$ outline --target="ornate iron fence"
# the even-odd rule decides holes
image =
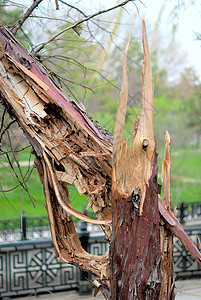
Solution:
[[[78,287],[78,273],[76,267],[61,262],[55,257],[52,240],[39,240],[35,241],[27,241],[0,245],[0,293],[1,297],[16,296],[20,295],[35,294],[41,292],[49,292],[58,291],[62,289],[72,289]]]
[[[79,284],[80,272],[75,266],[60,262],[60,260],[56,258],[53,248],[53,243],[51,239],[45,239],[47,240],[42,240],[7,243],[0,245],[0,295],[2,298],[6,297],[40,293],[45,292],[52,292],[64,290],[69,290],[78,288]],[[95,238],[90,237],[88,247],[89,252],[96,254],[104,254],[108,249],[108,243],[104,242],[103,235]]]
[[[0,242],[9,241],[15,241],[27,239],[31,239],[52,238],[50,233],[48,220],[47,216],[33,217],[28,217],[24,214],[21,219],[10,219],[0,220]],[[188,202],[176,203],[172,206],[177,206],[178,212],[178,218],[182,224],[189,224],[194,223],[200,220],[201,224],[201,201],[195,201],[193,202]],[[90,225],[89,231],[95,231],[95,232],[99,231],[97,226],[94,227]],[[86,213],[93,219],[94,215],[91,211]]]
[[[43,292],[52,292],[64,290],[76,289],[79,285],[80,271],[75,267],[59,261],[55,256],[53,248],[53,243],[51,239],[30,241],[29,240],[4,244],[0,245],[0,296],[3,297],[15,296],[31,294],[35,294]],[[201,267],[185,249],[181,243],[174,237],[173,260],[174,258],[174,270],[177,278],[184,277],[201,276]],[[103,238],[100,234],[99,236],[89,236],[88,243],[88,251],[93,254],[102,255],[108,250],[109,246],[107,242]],[[196,243],[198,248],[200,248],[198,236],[201,240],[201,228],[191,228],[186,230],[191,239]]]
[[[182,243],[176,238],[174,237],[173,249],[173,253],[174,269],[177,278],[186,277],[190,277],[201,276],[201,267],[198,263],[186,249]],[[189,228],[184,228],[189,237],[201,252],[201,243],[200,245],[201,237],[201,226],[197,227]]]
[[[199,220],[199,218],[201,222],[201,201],[191,201],[187,202],[173,203],[174,208],[176,206],[178,210],[178,219],[180,220],[181,224],[185,224],[185,223]]]

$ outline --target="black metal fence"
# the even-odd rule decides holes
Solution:
[[[47,216],[33,217],[28,217],[24,214],[23,214],[21,219],[8,219],[0,220],[0,242],[9,241],[14,241],[30,239],[46,238],[50,238],[51,236],[49,228],[48,218]]]
[[[80,279],[80,271],[75,267],[59,261],[56,257],[53,248],[53,243],[51,239],[47,239],[45,240],[41,240],[31,241],[27,240],[23,242],[3,243],[5,244],[0,245],[0,295],[2,298],[7,297],[21,296],[29,294],[35,294],[45,292],[52,292],[64,290],[69,290],[78,288]],[[108,244],[104,241],[103,236],[93,238],[89,238],[88,249],[89,252],[95,254],[104,254],[108,249]]]
[[[173,243],[173,253],[174,271],[176,275],[177,278],[192,277],[194,277],[201,276],[201,266],[186,249],[182,243],[175,237],[174,236]],[[201,239],[201,226],[198,227],[184,228],[189,237],[197,247],[201,252],[201,247],[200,243]]]
[[[51,236],[49,229],[49,225],[47,216],[33,217],[29,217],[24,214],[21,219],[8,219],[0,220],[0,242],[11,240],[15,241],[27,239],[33,239],[50,238]],[[176,206],[178,210],[178,218],[183,225],[192,223],[200,220],[201,224],[201,201],[196,201],[192,202],[186,202],[176,203],[172,206]],[[94,214],[91,214],[90,217],[93,218]]]
[[[51,233],[50,233],[48,217],[46,216],[28,216],[27,217],[25,213],[23,213],[22,218],[14,219],[6,219],[0,220],[0,243],[5,241],[17,241],[29,239],[32,240],[39,239],[44,238],[42,239],[51,238]],[[93,212],[87,212],[87,215],[91,218],[95,218],[95,216]],[[79,222],[75,223],[79,226]]]
[[[2,298],[7,297],[13,297],[21,295],[35,294],[43,292],[52,292],[64,290],[76,289],[79,287],[80,273],[76,267],[60,262],[55,256],[53,248],[53,243],[51,239],[30,241],[29,240],[10,243],[5,243],[0,246],[0,295]],[[182,244],[174,237],[173,259],[174,257],[174,269],[177,278],[184,277],[201,276],[201,267],[186,250]],[[89,237],[88,244],[88,251],[93,254],[102,255],[109,249],[108,243],[104,241],[103,236],[98,236],[96,237]],[[201,232],[200,228],[195,228],[187,231],[190,237],[199,248],[199,244],[196,234],[201,238]]]
[[[13,297],[21,295],[35,294],[43,292],[50,292],[74,289],[79,288],[82,275],[76,267],[60,262],[55,256],[53,248],[53,243],[50,237],[48,221],[46,216],[38,218],[34,217],[28,217],[24,216],[22,220],[5,220],[0,222],[0,298]],[[174,266],[174,270],[177,278],[186,277],[201,276],[201,268],[200,266],[177,238],[174,238],[173,254]],[[102,255],[108,250],[109,246],[100,233],[93,228],[89,228],[90,234],[86,232],[87,228],[85,225],[78,234],[82,235],[81,239],[87,237],[88,244],[86,246],[91,254]],[[178,206],[180,220],[186,222],[192,218],[196,220],[200,217],[200,202],[193,202],[190,207],[187,203]],[[190,238],[197,246],[201,251],[200,243],[201,237],[201,226],[193,227],[185,227],[185,229]],[[4,240],[10,240],[9,243]]]
[[[201,220],[201,201],[191,201],[187,202],[184,202],[176,203],[172,206],[176,206],[178,210],[178,216],[177,216],[181,223],[182,224],[186,224],[184,223],[195,221],[199,219]]]

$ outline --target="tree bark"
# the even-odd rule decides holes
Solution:
[[[112,211],[113,229],[111,243],[111,287],[112,299],[159,299],[161,284],[160,262],[161,262],[160,238],[159,221],[158,198],[160,191],[160,187],[157,182],[157,158],[156,143],[153,132],[153,100],[152,79],[150,59],[145,26],[143,21],[143,37],[144,59],[142,71],[142,91],[141,112],[139,120],[135,127],[135,133],[132,152],[127,140],[122,141],[123,131],[123,126],[127,103],[128,87],[128,70],[125,51],[123,65],[124,70],[123,73],[122,88],[119,103],[114,132],[114,141],[113,154],[112,189],[113,196],[112,203]]]

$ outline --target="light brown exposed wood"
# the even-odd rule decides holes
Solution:
[[[115,163],[118,152],[119,153],[121,146],[121,142],[123,137],[123,133],[125,120],[127,106],[128,94],[128,68],[127,57],[127,53],[129,46],[130,40],[129,40],[125,49],[123,59],[123,70],[122,83],[120,95],[119,100],[117,113],[115,121],[114,131],[113,138],[113,149],[112,156],[113,164]]]
[[[141,109],[137,132],[134,139],[133,144],[132,152],[135,156],[134,160],[138,163],[135,165],[136,181],[136,186],[140,188],[141,192],[141,197],[139,213],[141,216],[143,212],[143,208],[145,197],[146,187],[151,176],[152,171],[153,157],[155,147],[155,143],[153,129],[153,83],[151,67],[151,63],[148,44],[147,40],[145,23],[143,20],[142,25],[143,27],[142,32],[143,40],[144,60],[142,66],[142,88]],[[142,147],[146,140],[147,145],[146,147]]]
[[[160,229],[161,251],[162,255],[161,260],[161,287],[160,296],[159,300],[167,299],[171,299],[171,300],[175,298],[174,287],[173,263],[172,257],[173,245],[173,235],[171,230],[167,226],[167,225],[161,217],[160,220]],[[164,159],[162,165],[162,172],[164,187],[164,205],[169,209],[171,209],[170,186],[170,172],[171,166],[170,143],[170,134],[166,131],[164,135],[165,137],[165,152]],[[161,208],[160,203],[163,204],[160,200],[159,205],[159,212]],[[172,225],[174,226],[175,223],[172,219]],[[166,209],[165,212],[166,215]]]
[[[124,116],[122,122],[122,110],[125,115],[128,85],[122,84],[114,132],[118,132],[120,135],[114,135],[114,145],[118,146],[112,149],[116,152],[113,158],[112,181],[112,191],[113,195],[112,204],[113,228],[111,243],[111,299],[137,299],[141,300],[148,299],[158,300],[160,292],[161,281],[160,278],[160,264],[161,256],[160,251],[159,228],[159,216],[157,196],[159,189],[157,182],[157,161],[156,146],[153,131],[153,103],[152,80],[150,58],[146,34],[145,25],[143,21],[143,36],[144,60],[142,70],[142,91],[141,112],[140,117],[135,124],[134,140],[132,152],[127,140],[122,140],[123,134]],[[123,80],[128,80],[126,58],[124,53],[123,70]]]
[[[171,209],[171,205],[170,190],[170,176],[171,162],[170,145],[170,138],[171,138],[167,130],[164,134],[165,136],[165,154],[164,159],[162,165],[162,174],[164,186],[164,202],[165,202],[167,207]]]

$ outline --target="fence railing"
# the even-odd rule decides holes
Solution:
[[[201,267],[200,265],[186,249],[182,243],[175,237],[173,239],[173,253],[174,271],[177,277],[177,278],[201,276]],[[201,252],[201,247],[200,243],[201,239],[201,226],[197,227],[193,227],[189,228],[188,227],[184,228],[188,236],[191,240],[197,247]]]
[[[6,297],[33,294],[45,292],[52,292],[64,290],[77,289],[81,286],[80,282],[83,278],[83,274],[75,267],[59,261],[56,257],[53,248],[53,243],[51,239],[42,239],[40,240],[27,240],[15,242],[4,243],[0,244],[0,295],[2,298]],[[201,267],[179,241],[174,237],[173,257],[174,263],[174,271],[177,278],[186,277],[201,276]],[[88,235],[86,233],[86,227],[83,233],[81,230],[79,234],[81,239],[85,244],[87,239],[87,248],[88,252],[98,255],[102,255],[109,249],[109,245],[104,239],[103,235],[96,236]],[[201,228],[186,229],[189,236],[200,250],[199,240],[201,237]]]
[[[33,217],[29,217],[24,214],[21,219],[8,219],[0,220],[0,242],[7,241],[17,241],[19,240],[49,238],[51,237],[48,220],[47,216]],[[201,224],[201,201],[174,203],[173,206],[177,206],[178,214],[178,218],[182,225],[191,223],[194,221],[200,220]],[[93,218],[93,212],[89,217]],[[96,231],[96,226],[95,228],[91,228]]]
[[[173,206],[176,206],[178,210],[178,216],[177,216],[181,224],[184,224],[188,222],[195,221],[199,219],[201,220],[201,200],[199,201],[193,201],[174,203]]]
[[[51,236],[49,227],[48,218],[47,216],[33,217],[28,217],[24,214],[23,214],[21,219],[8,219],[0,220],[0,242],[9,241],[14,241],[30,239],[46,238],[50,238]]]
[[[50,233],[48,217],[46,216],[28,216],[24,213],[23,212],[21,220],[20,218],[16,219],[6,219],[0,220],[0,244],[1,242],[12,241],[17,241],[29,239],[30,240],[51,238],[51,233]],[[96,216],[91,212],[87,212],[87,214],[90,218],[94,218]],[[92,231],[97,231],[97,226],[93,227],[92,225]],[[76,225],[79,226],[79,222],[77,222]]]
[[[78,289],[80,280],[80,271],[75,267],[59,261],[55,256],[53,248],[53,243],[51,239],[47,239],[45,240],[27,241],[21,242],[5,243],[0,246],[0,297],[6,297],[33,294],[44,292],[51,292],[74,289]],[[181,243],[174,237],[173,260],[174,258],[174,269],[177,278],[184,277],[201,276],[201,269],[199,264],[194,259],[185,249]],[[96,237],[89,237],[88,244],[88,251],[93,254],[102,255],[108,250],[109,246],[102,236],[98,236]],[[196,235],[198,235],[201,239],[201,229],[195,228],[187,231],[192,240],[199,246]]]

